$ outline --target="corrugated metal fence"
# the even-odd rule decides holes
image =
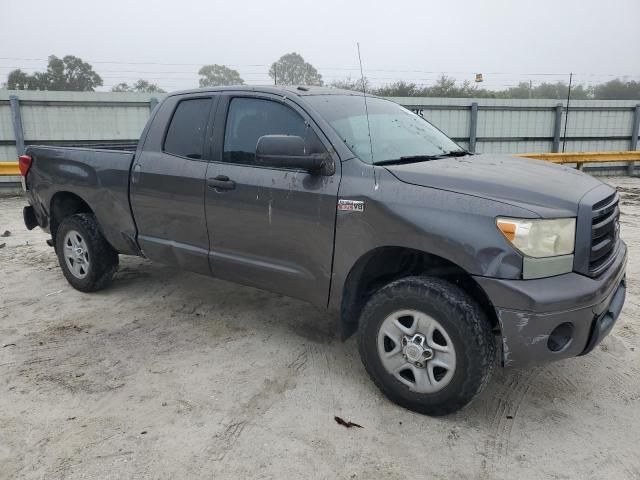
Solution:
[[[566,111],[565,104],[555,100],[513,100],[426,98],[391,98],[422,115],[465,147],[478,152],[513,153],[562,151],[563,142],[566,151],[593,151],[636,150],[640,120],[640,101],[607,101],[585,100],[571,102],[564,142]],[[132,93],[7,91],[0,89],[0,161],[14,161],[23,144],[82,144],[128,143],[135,142],[141,133],[151,108],[162,97],[157,94]]]
[[[149,116],[150,109],[159,99],[158,94],[134,93],[64,92],[17,91],[0,90],[0,161],[16,161],[21,141],[26,145],[41,144],[89,144],[136,143]],[[20,133],[19,122],[22,127],[22,136]]]
[[[425,98],[410,98],[404,97],[391,99],[420,114],[468,149],[479,152],[490,153],[556,152],[564,150],[568,152],[591,151],[625,151],[637,149],[638,131],[640,120],[640,101],[628,101],[578,100],[570,102],[568,118],[565,103],[554,100],[520,100]],[[566,121],[566,142],[564,136]]]

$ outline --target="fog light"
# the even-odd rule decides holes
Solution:
[[[547,345],[550,350],[554,352],[558,352],[564,349],[571,343],[574,327],[572,323],[566,322],[557,326],[551,333],[548,338]]]

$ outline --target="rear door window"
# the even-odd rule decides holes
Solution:
[[[204,155],[205,134],[212,102],[212,98],[198,98],[196,99],[188,99],[180,101],[174,112],[164,143],[164,152],[175,155],[195,159],[202,159]]]

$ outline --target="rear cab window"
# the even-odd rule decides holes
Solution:
[[[212,98],[195,98],[191,99],[186,99],[179,102],[173,114],[165,139],[163,149],[165,153],[192,159],[200,159],[204,158],[204,150],[206,131],[212,103]]]

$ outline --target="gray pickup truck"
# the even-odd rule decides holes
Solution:
[[[19,161],[29,206],[24,207],[25,227],[49,230],[64,276],[74,288],[87,293],[108,286],[118,268],[118,255],[136,255],[187,270],[299,298],[338,316],[343,339],[357,331],[360,355],[371,378],[389,399],[411,410],[432,415],[450,414],[468,404],[486,385],[498,357],[503,366],[525,366],[589,353],[609,332],[621,311],[625,295],[626,246],[619,236],[619,198],[615,189],[579,171],[534,160],[467,152],[424,119],[390,101],[343,90],[302,87],[233,87],[193,90],[170,94],[154,109],[137,145],[126,151],[99,149],[31,146]]]

